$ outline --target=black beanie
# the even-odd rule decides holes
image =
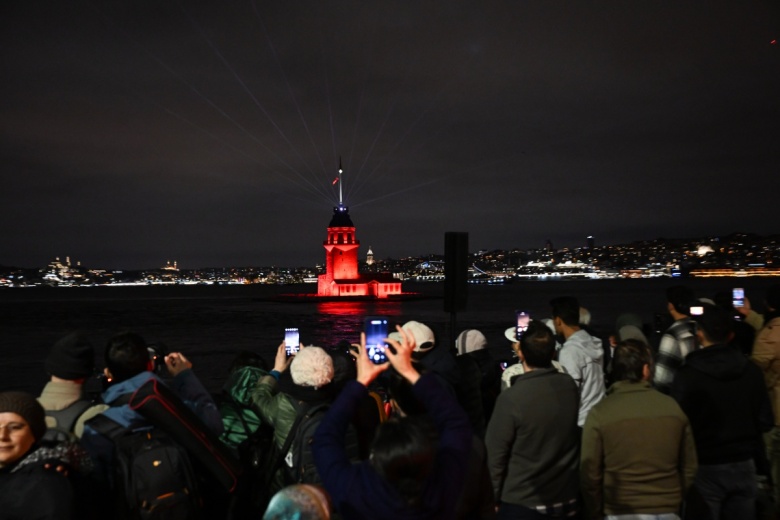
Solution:
[[[14,413],[22,417],[27,423],[31,430],[36,442],[42,438],[47,429],[45,418],[45,411],[36,398],[26,392],[11,391],[0,393],[0,413]]]
[[[71,333],[55,343],[45,361],[45,371],[54,376],[67,380],[83,379],[91,375],[94,369],[94,348],[84,336],[78,333]]]

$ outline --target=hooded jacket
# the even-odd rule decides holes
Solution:
[[[752,459],[757,443],[762,432],[771,429],[773,421],[770,405],[761,370],[736,349],[726,345],[713,345],[690,353],[682,366],[678,370],[672,383],[671,394],[689,418],[693,432],[700,465],[725,464]]]
[[[780,317],[776,317],[769,320],[764,327],[758,334],[753,347],[752,360],[762,369],[767,391],[769,392],[776,425],[780,426],[780,390]]]
[[[585,330],[578,330],[567,339],[559,353],[559,362],[570,376],[574,379],[580,390],[580,405],[578,421],[578,426],[582,427],[590,409],[605,396],[605,388],[603,366],[603,350],[601,340],[588,334]]]

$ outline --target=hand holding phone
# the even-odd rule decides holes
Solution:
[[[732,303],[735,308],[739,308],[744,307],[745,303],[745,296],[743,288],[732,288]]]
[[[388,334],[388,318],[385,316],[370,316],[365,318],[364,323],[364,328],[366,339],[366,349],[368,357],[373,364],[382,364],[388,361],[385,351],[387,346],[384,340]]]
[[[521,311],[517,310],[516,313],[516,337],[517,341],[521,340],[523,335],[528,328],[530,321],[530,314],[525,311]]]
[[[285,337],[284,341],[285,345],[285,349],[287,357],[293,356],[298,353],[300,345],[299,330],[298,328],[285,328]]]

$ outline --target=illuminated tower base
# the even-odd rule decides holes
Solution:
[[[366,274],[362,275],[358,273],[358,252],[359,242],[355,236],[355,227],[350,218],[348,208],[342,204],[334,208],[334,213],[328,228],[328,237],[324,244],[326,252],[326,273],[318,276],[318,297],[354,297],[358,296],[367,297],[385,298],[391,295],[402,295],[401,283],[386,274]]]

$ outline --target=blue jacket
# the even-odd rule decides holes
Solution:
[[[171,388],[194,413],[217,435],[222,434],[223,426],[220,414],[212,397],[195,375],[192,369],[181,371],[170,383]],[[105,478],[109,482],[113,475],[111,469],[113,465],[114,447],[113,442],[86,424],[81,441],[82,445],[90,455],[95,463],[95,473],[98,478]],[[161,380],[156,374],[146,371],[120,383],[110,386],[102,395],[104,402],[110,404],[123,395],[134,392],[150,379]],[[126,405],[112,406],[102,414],[125,427],[136,429],[150,427],[143,416]]]
[[[355,464],[350,463],[344,448],[344,442],[346,430],[358,402],[367,391],[365,387],[356,381],[348,382],[321,422],[315,434],[312,448],[316,466],[324,486],[330,495],[334,505],[345,520],[366,518],[396,520],[401,519],[454,518],[458,495],[461,491],[472,445],[472,432],[468,417],[451,394],[441,386],[433,373],[427,373],[420,378],[413,388],[416,395],[426,407],[435,424],[439,437],[436,465],[425,489],[422,507],[418,509],[407,506],[401,496],[381,477],[377,474],[368,461]]]

